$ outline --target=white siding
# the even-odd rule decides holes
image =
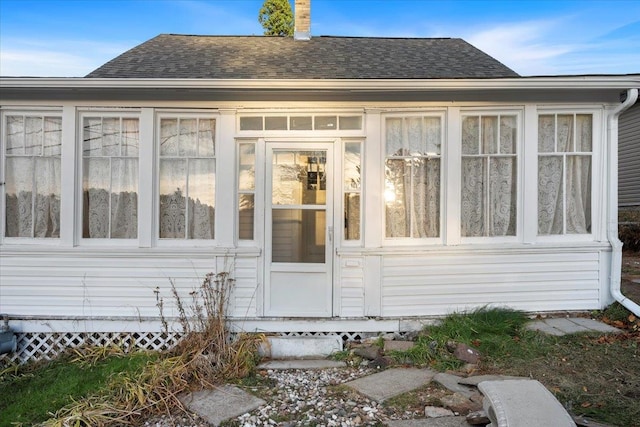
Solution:
[[[340,260],[340,311],[339,315],[342,317],[360,317],[364,316],[364,272],[363,267],[364,261],[362,257],[345,257]]]
[[[210,254],[143,254],[129,255],[116,251],[103,250],[99,253],[84,250],[34,255],[27,253],[10,253],[3,251],[1,263],[0,311],[14,317],[45,316],[55,317],[134,318],[158,317],[159,311],[156,302],[156,287],[163,299],[165,317],[176,316],[175,303],[170,287],[173,282],[185,306],[189,306],[191,299],[189,293],[200,286],[206,273],[216,271],[216,258]],[[255,315],[256,258],[238,258],[234,261],[236,285],[230,297],[234,313]]]
[[[571,252],[566,250],[541,253],[512,253],[508,251],[487,254],[477,253],[436,254],[409,256],[385,255],[383,262],[382,315],[389,316],[439,315],[489,304],[531,311],[544,310],[600,309],[599,252]]]
[[[620,206],[640,206],[640,103],[636,103],[632,108],[628,110],[620,116],[619,121],[619,186],[618,190]]]

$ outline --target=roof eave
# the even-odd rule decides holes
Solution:
[[[544,90],[553,89],[575,90],[586,89],[623,89],[640,86],[640,74],[632,75],[603,75],[499,78],[467,79],[327,79],[288,80],[272,79],[267,80],[247,79],[157,79],[127,78],[42,78],[0,77],[0,88],[15,89],[25,88],[38,89],[105,89],[109,88],[128,89],[195,89],[252,90],[260,89],[275,90],[337,90],[364,91],[447,90],[471,90],[540,89]]]

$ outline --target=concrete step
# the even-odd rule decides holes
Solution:
[[[260,356],[272,359],[300,359],[305,358],[309,359],[326,357],[343,349],[343,344],[342,339],[338,336],[289,337],[275,337],[267,337],[267,340],[260,346],[259,351]]]
[[[564,427],[575,427],[576,425],[572,418],[552,393],[536,380],[504,380],[502,381],[488,381],[480,382],[478,387],[484,396],[483,403],[484,408],[491,422],[491,427],[539,427],[543,426]]]

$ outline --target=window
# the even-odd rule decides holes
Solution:
[[[283,131],[299,131],[303,130],[307,131],[311,130],[320,131],[336,130],[345,131],[355,131],[362,130],[363,124],[363,115],[285,115],[263,116],[250,115],[239,118],[239,131],[274,131],[278,130]]]
[[[215,119],[200,117],[164,117],[160,119],[159,146],[159,188],[160,192],[159,209],[159,238],[164,239],[214,239],[215,198]]]
[[[438,237],[440,233],[440,179],[442,132],[442,118],[438,116],[421,116],[417,117],[390,117],[386,119],[385,195],[386,238],[419,238]]]
[[[133,117],[101,116],[88,116],[83,118],[83,165],[83,230],[82,234],[84,238],[104,238],[137,239],[138,180],[139,120]]]
[[[591,232],[591,183],[593,118],[591,114],[542,114],[538,118],[538,235],[587,234]]]
[[[361,197],[361,144],[358,142],[345,142],[344,151],[344,240],[360,240],[360,236],[361,230],[360,226],[361,220],[361,213],[360,209]]]
[[[462,117],[462,177],[461,212],[461,237],[506,236],[515,236],[517,227],[517,147],[518,131],[516,115],[468,115]]]
[[[239,161],[238,188],[239,192],[238,199],[238,236],[239,240],[254,240],[254,222],[255,200],[255,143],[239,143]]]
[[[5,237],[48,238],[58,238],[60,234],[60,203],[61,193],[60,180],[62,125],[62,119],[53,115],[19,114],[7,114],[5,117],[4,134],[6,160],[5,169],[6,193],[6,214]]]

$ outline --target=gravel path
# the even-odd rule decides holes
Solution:
[[[291,427],[295,426],[342,427],[380,425],[391,419],[414,418],[417,414],[410,412],[397,413],[393,408],[385,407],[341,385],[376,371],[366,367],[339,368],[312,370],[269,370],[258,373],[263,378],[257,385],[242,387],[247,391],[257,395],[268,402],[256,410],[229,421],[227,425],[246,427],[273,426]],[[184,414],[178,414],[148,421],[144,425],[150,427],[202,427],[209,425],[196,417],[189,417]]]

